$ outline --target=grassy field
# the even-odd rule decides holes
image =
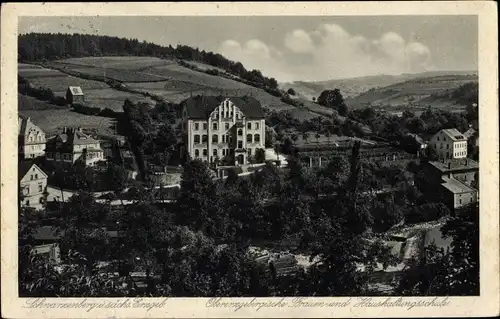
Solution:
[[[152,101],[139,94],[129,93],[112,89],[103,82],[87,80],[68,75],[58,70],[78,72],[82,74],[104,76],[118,80],[131,89],[160,96],[168,101],[178,103],[192,95],[221,95],[236,96],[249,95],[258,99],[264,107],[274,110],[289,110],[293,116],[301,120],[309,119],[324,114],[328,115],[329,110],[320,109],[313,103],[305,108],[298,108],[282,102],[279,98],[271,95],[265,91],[225,77],[211,75],[184,67],[171,60],[166,60],[150,57],[96,57],[68,59],[47,63],[47,66],[56,69],[43,68],[27,65],[20,65],[19,73],[36,86],[46,86],[52,89],[56,95],[64,95],[68,85],[81,86],[86,96],[86,100],[94,107],[107,107],[121,112],[123,101],[127,98],[135,102],[142,101],[152,103]],[[198,68],[214,69],[214,67],[200,63],[195,63]]]
[[[89,80],[69,75],[54,69],[43,68],[39,66],[24,64],[20,64],[19,69],[19,75],[27,79],[34,87],[47,87],[51,89],[55,95],[65,97],[66,91],[68,86],[80,86],[85,94],[86,102],[93,107],[109,108],[115,111],[121,111],[125,98],[135,102],[141,101],[154,104],[154,101],[139,94],[135,94],[116,90],[111,88],[105,83],[98,81]]]
[[[30,117],[32,121],[44,131],[49,136],[60,132],[63,127],[81,127],[85,129],[94,131],[96,133],[109,136],[113,135],[114,120],[108,118],[96,116],[85,115],[68,110],[61,110],[20,110],[19,114],[26,117]]]

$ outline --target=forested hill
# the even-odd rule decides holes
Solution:
[[[227,72],[246,80],[271,89],[276,89],[279,83],[273,78],[267,78],[258,70],[246,70],[242,63],[232,61],[219,54],[202,50],[184,45],[170,46],[162,46],[144,41],[140,42],[139,40],[114,37],[83,34],[74,34],[31,33],[18,36],[18,62],[31,62],[47,60],[56,60],[68,58],[76,58],[94,56],[121,56],[125,55],[138,56],[151,56],[163,58],[173,58],[201,62],[222,69]]]

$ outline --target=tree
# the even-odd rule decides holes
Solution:
[[[223,230],[218,227],[217,223],[222,221],[217,219],[220,217],[219,204],[219,195],[217,191],[217,187],[210,172],[205,164],[198,159],[188,161],[185,165],[181,180],[181,190],[177,201],[178,211],[182,213],[179,216],[181,224],[186,225],[191,225],[194,229],[207,231],[207,234],[211,235]]]
[[[306,132],[305,131],[302,135],[303,140],[307,141],[306,142],[306,144],[309,137],[309,134]]]
[[[261,148],[258,148],[256,151],[255,155],[255,159],[257,163],[264,163],[264,162],[266,159],[265,154],[265,150]]]
[[[287,94],[292,95],[296,95],[296,93],[294,89],[293,88],[289,88],[287,91]]]
[[[465,208],[462,216],[450,218],[440,229],[443,237],[452,239],[449,249],[440,249],[434,245],[427,247],[425,256],[420,260],[415,260],[406,267],[396,290],[396,294],[419,296],[456,296],[479,295],[479,209],[478,204],[471,204]]]
[[[339,89],[335,89],[333,90],[324,90],[320,95],[317,100],[320,105],[337,110],[340,115],[345,116],[347,113],[347,107],[344,101],[344,99]]]
[[[316,142],[319,143],[319,138],[322,136],[318,133],[315,134]]]

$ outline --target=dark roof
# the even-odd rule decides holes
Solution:
[[[41,171],[45,174],[41,168],[33,162],[29,161],[23,161],[18,164],[18,179],[21,180],[29,171],[34,165]]]
[[[243,113],[248,118],[264,118],[265,116],[261,104],[257,99],[248,96],[238,97],[210,96],[201,96],[197,96],[191,97],[185,100],[181,103],[182,107],[186,107],[188,118],[197,119],[207,119],[212,111],[226,99],[228,99],[236,105]]]
[[[463,170],[478,170],[479,168],[479,163],[469,158],[466,158],[462,159],[452,159],[442,162],[444,161],[431,161],[428,163],[439,170],[439,171],[444,172]]]

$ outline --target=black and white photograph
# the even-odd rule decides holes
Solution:
[[[217,307],[218,297],[288,297],[298,307],[308,307],[306,297],[443,297],[468,296],[479,297],[481,289],[480,199],[484,196],[479,171],[484,168],[482,148],[499,147],[495,133],[482,128],[480,118],[489,110],[498,117],[498,104],[484,105],[480,96],[479,15],[336,15],[334,11],[329,15],[258,16],[246,15],[208,16],[114,15],[19,16],[17,24],[17,155],[17,254],[17,297],[31,299],[32,306],[46,298],[132,297],[137,301],[153,297],[206,297]]]

